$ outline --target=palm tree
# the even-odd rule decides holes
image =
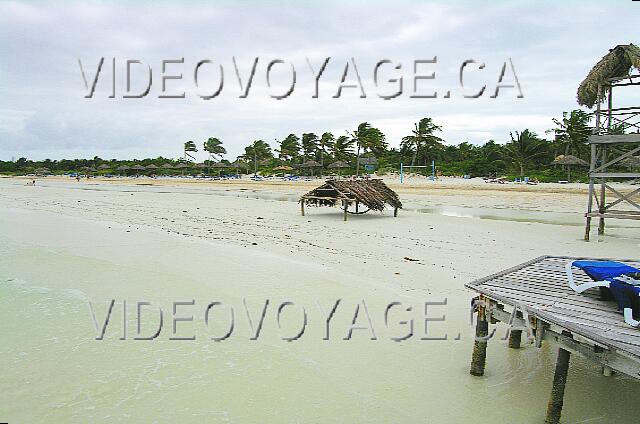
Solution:
[[[303,153],[306,160],[310,157],[313,158],[318,148],[318,138],[316,134],[312,133],[304,133],[302,136],[302,145]]]
[[[339,136],[334,143],[330,148],[332,156],[337,160],[342,161],[348,161],[353,154],[353,145],[355,141],[351,138],[347,136]]]
[[[191,152],[195,152],[199,151],[197,149],[194,141],[188,141],[184,143],[184,161],[188,160],[188,158],[195,159],[192,155],[188,154]]]
[[[513,163],[519,167],[521,177],[524,177],[524,171],[526,166],[535,160],[546,154],[546,144],[534,133],[527,129],[524,129],[521,133],[515,132],[516,138],[511,132],[511,142],[504,146],[506,155]]]
[[[574,150],[577,154],[585,144],[592,132],[592,128],[588,125],[591,119],[591,115],[585,111],[577,109],[570,112],[563,112],[562,121],[553,117],[553,121],[558,127],[548,131],[555,133],[555,142],[560,148],[564,148],[564,155],[573,154]]]
[[[276,150],[279,154],[279,158],[285,161],[290,160],[298,156],[301,148],[300,143],[300,139],[294,134],[290,134],[280,142],[280,148]]]
[[[403,137],[401,144],[401,149],[405,151],[412,151],[411,167],[415,164],[416,158],[419,152],[424,149],[426,161],[427,156],[435,156],[435,152],[443,147],[443,142],[444,140],[433,134],[438,131],[441,131],[441,127],[433,123],[432,118],[424,117],[419,122],[414,124],[414,128],[411,135]]]
[[[226,149],[222,146],[222,142],[218,138],[210,137],[205,141],[203,146],[203,150],[209,153],[208,164],[208,172],[210,175],[210,169],[212,157],[218,156],[223,157],[221,156],[227,153]]]
[[[504,148],[493,140],[490,140],[483,145],[479,147],[478,151],[483,173],[488,171],[492,174],[497,174],[498,170],[503,169]]]
[[[378,154],[385,151],[387,144],[385,141],[385,136],[379,129],[372,127],[368,122],[364,122],[357,126],[357,130],[350,134],[357,147],[356,172],[356,176],[359,175],[360,155],[361,151],[364,153],[371,151]]]
[[[265,159],[272,158],[273,156],[270,146],[265,141],[261,140],[256,140],[250,145],[245,148],[245,158],[253,158],[254,166],[254,176],[257,175],[257,167],[258,161]]]
[[[335,142],[335,136],[330,132],[326,132],[322,134],[322,135],[319,141],[319,147],[321,158],[321,169],[324,169],[324,156],[327,151],[331,149]]]

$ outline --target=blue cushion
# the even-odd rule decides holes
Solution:
[[[627,274],[640,272],[638,269],[620,262],[610,261],[574,261],[573,266],[582,270],[595,281],[609,281],[611,293],[618,304],[620,310],[627,308],[632,308],[635,319],[640,313],[640,286],[634,286],[614,279],[617,277]]]
[[[596,281],[614,281],[613,278],[630,273],[640,272],[640,270],[620,262],[610,261],[574,261],[572,265],[582,270],[590,277]]]

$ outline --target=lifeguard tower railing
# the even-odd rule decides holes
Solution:
[[[631,87],[640,85],[640,75],[631,75],[621,78],[612,78],[604,85],[598,85],[598,95],[594,135],[590,136],[588,143],[591,150],[591,156],[589,174],[589,195],[586,216],[585,240],[589,241],[592,218],[599,218],[598,235],[605,234],[605,218],[640,220],[640,188],[629,190],[611,186],[611,179],[626,182],[640,178],[640,169],[624,165],[629,158],[640,155],[640,106],[620,107],[613,107],[613,87]],[[603,93],[607,93],[607,109],[602,108]],[[632,134],[620,134],[622,128]]]

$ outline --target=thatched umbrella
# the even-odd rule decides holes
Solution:
[[[130,168],[130,169],[136,171],[136,174],[140,175],[140,171],[144,171],[145,169],[145,167],[137,164],[131,167]]]
[[[627,45],[618,45],[612,49],[594,66],[585,79],[579,86],[577,94],[577,99],[579,104],[591,108],[596,104],[598,96],[598,85],[601,85],[603,89],[602,96],[608,91],[609,80],[613,78],[621,78],[629,75],[631,68],[640,69],[640,48],[632,43]]]
[[[632,156],[620,161],[620,165],[621,164],[630,168],[640,168],[640,156]]]
[[[130,168],[130,167],[123,165],[116,168],[117,171],[120,171],[120,173],[126,175],[126,170],[127,172]]]
[[[570,181],[570,172],[571,166],[590,166],[587,162],[575,156],[571,155],[558,155],[551,164],[556,165],[563,165],[567,166],[568,174],[568,181]]]
[[[150,164],[145,167],[146,172],[147,171],[149,171],[150,175],[155,174],[155,172],[160,168],[156,165],[154,164]]]
[[[360,164],[363,165],[374,165],[378,163],[378,162],[377,158],[373,157],[361,157],[359,160]]]
[[[332,163],[327,167],[330,169],[336,169],[338,170],[338,174],[340,177],[341,173],[341,169],[344,168],[349,168],[350,166],[347,162],[341,161],[337,161]]]
[[[166,163],[161,166],[162,169],[173,169],[174,167],[173,165],[169,163]]]
[[[274,168],[273,167],[273,171],[282,171],[282,175],[284,176],[286,171],[293,171],[294,169],[293,167],[286,165],[281,165]]]
[[[236,170],[236,174],[240,174],[239,170],[241,166],[242,167],[243,167],[247,166],[243,163],[237,160],[230,164],[230,166],[235,168]]]
[[[350,166],[349,164],[343,161],[337,161],[335,162],[334,162],[329,165],[328,166],[329,169],[336,169],[345,168],[349,168]]]
[[[321,164],[313,160],[312,160],[305,162],[299,166],[302,168],[310,168],[311,170],[311,176],[313,176],[313,168],[316,168],[321,166]]]
[[[182,170],[182,175],[183,177],[185,173],[184,170],[191,167],[191,165],[185,162],[180,162],[179,164],[175,165],[174,169],[178,169]]]
[[[98,170],[107,170],[112,168],[108,165],[106,164],[102,164],[97,167]]]
[[[83,169],[88,173],[97,172],[97,170],[95,168],[91,167],[84,167]]]
[[[213,168],[218,170],[218,175],[220,178],[220,176],[222,169],[228,168],[232,166],[231,165],[220,162],[218,163],[214,163],[210,164],[210,168]]]

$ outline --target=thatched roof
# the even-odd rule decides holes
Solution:
[[[211,167],[216,168],[222,169],[223,168],[227,168],[231,167],[231,165],[220,162],[216,163],[211,164]]]
[[[620,164],[631,168],[640,168],[640,156],[632,156],[620,161]]]
[[[304,162],[304,163],[299,166],[303,168],[320,167],[321,165],[321,164],[315,161],[311,160],[311,161]]]
[[[131,169],[130,167],[123,165],[124,166],[120,166],[116,169],[119,171],[125,171]]]
[[[145,170],[145,167],[140,165],[135,165],[129,168],[132,170]]]
[[[188,168],[191,166],[189,165],[188,164],[183,162],[184,163],[180,163],[173,168],[180,169]]]
[[[560,155],[556,157],[552,163],[554,165],[572,165],[585,166],[589,166],[589,164],[585,161],[575,156],[569,155]]]
[[[608,90],[606,86],[611,78],[620,78],[629,75],[631,68],[640,69],[640,48],[632,43],[627,45],[619,45],[612,49],[594,66],[585,79],[579,86],[577,94],[577,99],[579,104],[591,108],[597,103],[597,96],[598,84],[603,85],[603,97]]]
[[[108,165],[106,164],[102,164],[97,167],[98,170],[106,170],[112,168]]]
[[[145,169],[150,170],[159,169],[157,168],[159,167],[154,164],[150,164],[145,167]]]
[[[174,167],[173,165],[169,163],[166,163],[162,165],[161,168],[166,169],[173,169]]]
[[[96,172],[97,170],[95,168],[91,167],[86,167],[83,169],[87,172]]]
[[[373,165],[377,164],[378,161],[377,158],[373,157],[361,157],[359,160],[360,165]]]
[[[337,202],[344,200],[357,201],[364,205],[369,209],[373,210],[382,211],[387,204],[394,208],[402,208],[402,205],[397,194],[387,186],[379,179],[371,180],[343,181],[327,181],[319,187],[309,192],[301,197],[300,202],[304,202],[306,205],[319,206],[335,206]]]
[[[327,167],[331,169],[340,168],[347,168],[351,166],[347,163],[343,161],[337,161],[332,163]]]
[[[280,165],[282,166],[278,166],[272,169],[275,171],[290,171],[294,169],[293,167],[285,165]]]
[[[49,174],[50,172],[50,170],[48,168],[44,167],[40,168],[37,168],[35,171],[35,173],[40,174]]]

